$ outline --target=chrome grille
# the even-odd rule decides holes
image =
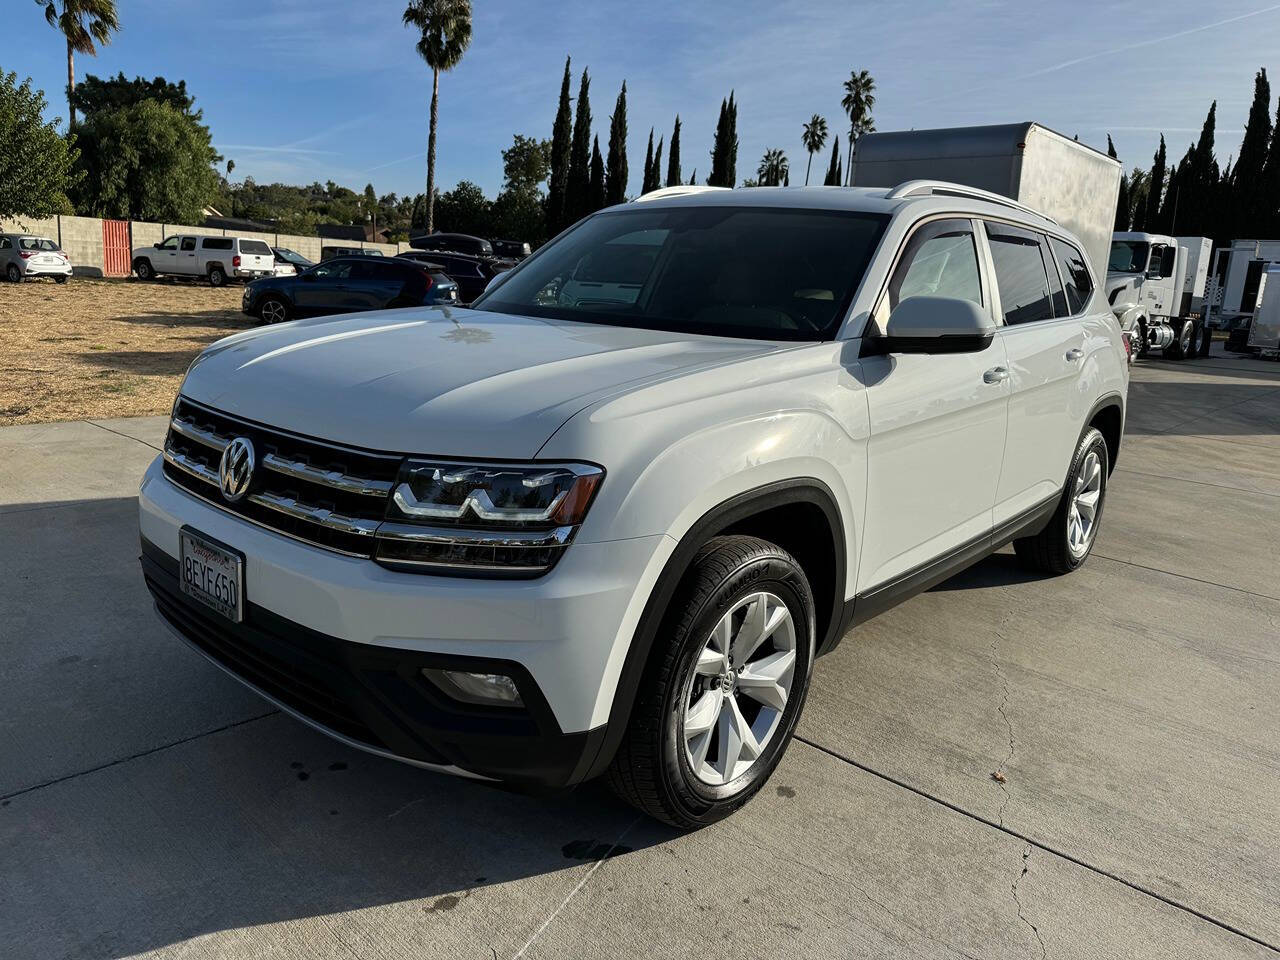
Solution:
[[[164,449],[165,473],[174,483],[221,508],[296,539],[351,555],[369,557],[373,553],[375,534],[384,517],[387,497],[393,486],[402,458],[320,442],[235,418],[181,398],[176,405]],[[234,437],[248,437],[257,452],[258,462],[248,494],[236,502],[228,502],[220,493],[218,469],[223,450]]]

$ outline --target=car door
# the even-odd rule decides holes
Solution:
[[[148,257],[152,263],[155,273],[175,273],[179,242],[182,238],[178,236],[166,238]]]
[[[185,275],[198,275],[200,272],[197,249],[197,236],[182,236],[179,243],[172,272]]]
[[[984,350],[963,353],[866,355],[861,359],[870,419],[867,478],[867,500],[859,578],[859,592],[891,589],[894,582],[915,574],[933,561],[983,541],[989,534],[1005,439],[1009,390],[1003,345],[997,336]],[[991,312],[992,296],[982,278],[974,220],[952,216],[923,222],[909,237],[870,321],[878,333],[897,304],[913,295],[970,299]]]
[[[996,501],[995,520],[997,526],[1059,495],[1081,427],[1074,419],[1084,355],[1084,326],[1068,304],[1054,258],[1045,235],[1001,222],[987,221],[985,228],[1004,325],[996,337],[1003,342],[1010,376],[1009,425]]]
[[[348,305],[350,299],[349,278],[353,260],[332,260],[318,265],[299,277],[294,288],[294,303],[300,315],[325,315],[341,313],[354,309]]]

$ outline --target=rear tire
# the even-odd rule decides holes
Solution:
[[[1138,322],[1131,334],[1131,347],[1133,356],[1137,359],[1143,358],[1147,355],[1148,349],[1148,343],[1145,324]]]
[[[796,559],[778,546],[751,536],[713,537],[698,551],[665,613],[646,666],[626,732],[607,774],[612,789],[623,799],[649,815],[679,828],[695,828],[720,820],[743,806],[763,787],[789,743],[808,688],[815,647],[814,600],[807,580]]]
[[[55,277],[55,282],[59,284],[64,284],[69,281],[70,277],[65,275],[60,275]]]
[[[215,265],[209,268],[208,275],[208,279],[212,287],[221,287],[225,285],[227,281],[227,277],[224,269],[220,265]]]
[[[271,324],[286,322],[290,319],[292,311],[288,302],[279,296],[266,295],[258,305],[258,314],[264,323]]]
[[[1169,346],[1165,348],[1164,355],[1166,359],[1174,360],[1189,359],[1195,356],[1196,342],[1195,336],[1196,326],[1194,320],[1187,320],[1182,322],[1175,339]]]
[[[1206,325],[1201,326],[1200,347],[1197,354],[1202,357],[1207,357],[1210,355],[1213,338],[1213,331]]]
[[[149,260],[144,258],[136,261],[134,268],[139,280],[146,281],[154,280],[156,276],[155,272]]]
[[[21,271],[16,264],[9,264],[6,271],[7,280],[12,283],[20,283],[23,279]]]
[[[1039,534],[1013,541],[1016,555],[1023,566],[1034,571],[1055,574],[1069,573],[1079,568],[1090,555],[1102,517],[1109,474],[1108,451],[1103,437],[1099,430],[1091,426],[1085,430],[1076,448],[1059,505],[1051,520]]]

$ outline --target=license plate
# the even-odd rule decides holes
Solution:
[[[180,586],[183,593],[236,623],[243,620],[244,560],[243,555],[185,527],[180,530]]]

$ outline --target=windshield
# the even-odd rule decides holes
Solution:
[[[30,251],[57,251],[59,248],[53,241],[45,238],[40,238],[24,237],[19,240],[20,249]]]
[[[760,339],[821,340],[835,335],[888,219],[882,215],[837,211],[715,206],[625,210],[595,215],[537,253],[497,288],[477,300],[472,308],[567,320]]]
[[[1144,241],[1122,240],[1115,240],[1112,244],[1108,264],[1108,272],[1142,273],[1146,271],[1150,244]]]

